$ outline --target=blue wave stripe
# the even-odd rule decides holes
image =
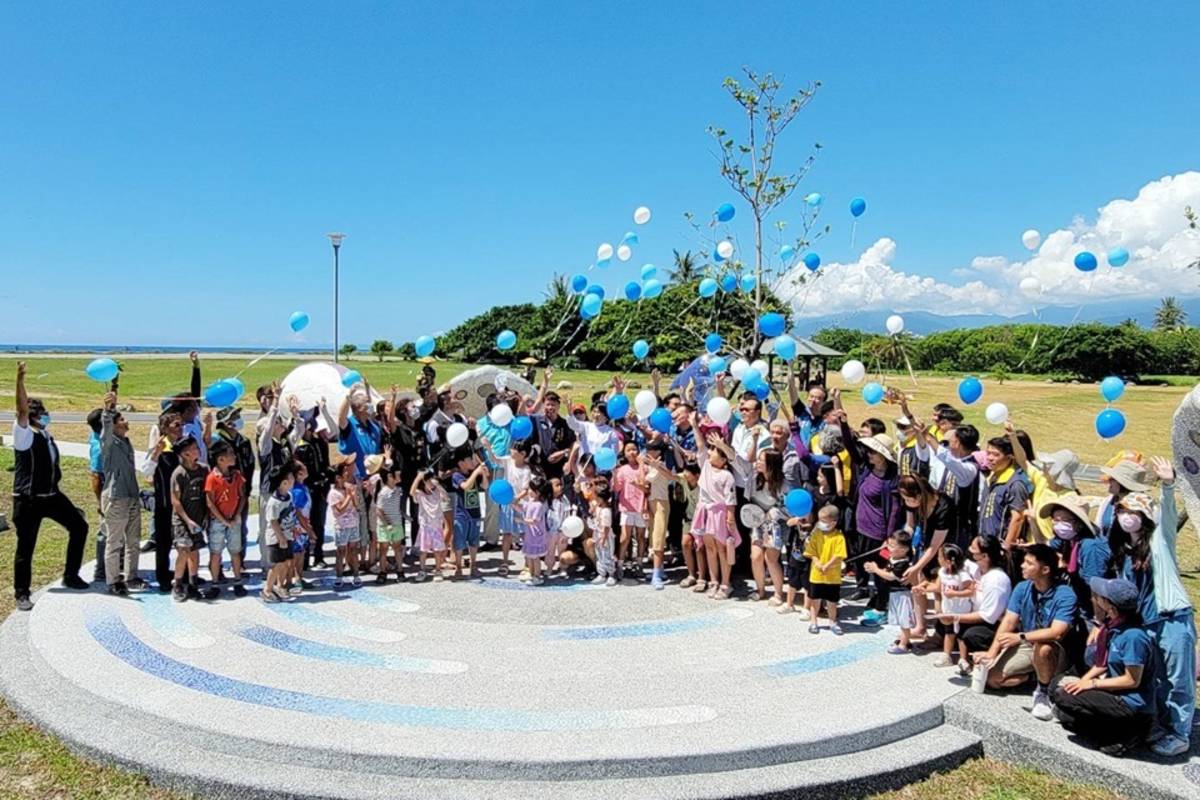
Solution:
[[[762,666],[758,670],[774,677],[788,677],[819,672],[847,665],[880,654],[882,650],[879,640],[872,637],[872,639],[822,653]]]
[[[551,640],[587,640],[667,636],[707,629],[730,623],[738,618],[730,614],[721,612],[708,615],[676,620],[664,620],[604,626],[591,626],[551,629],[543,631],[543,638]]]
[[[336,663],[385,669],[398,671],[437,674],[461,673],[467,671],[467,665],[462,662],[387,655],[330,645],[301,638],[257,624],[248,624],[235,629],[234,633],[247,640],[283,652],[307,658]]]
[[[263,604],[264,607],[296,624],[322,631],[364,640],[380,642],[398,642],[407,637],[404,633],[387,629],[365,626],[312,610],[304,603],[293,603],[281,602],[272,604]]]
[[[146,592],[136,596],[144,620],[157,634],[177,647],[192,649],[204,648],[213,644],[215,639],[194,626],[186,620],[176,607],[171,596],[154,592]]]

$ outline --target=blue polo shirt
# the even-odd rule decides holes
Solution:
[[[1144,624],[1154,624],[1161,620],[1155,593],[1152,568],[1142,569],[1134,569],[1133,558],[1127,555],[1123,561],[1120,577],[1135,584],[1138,590],[1138,609]]]
[[[91,473],[101,474],[103,473],[101,436],[92,431],[89,436],[89,469]]]
[[[366,478],[365,458],[369,455],[381,453],[382,430],[379,425],[369,418],[365,424],[360,422],[354,415],[350,415],[346,427],[339,432],[339,438],[338,442],[339,452],[345,455],[351,455],[355,456],[356,476],[361,480]]]
[[[1031,581],[1022,581],[1013,590],[1008,603],[1007,610],[1019,616],[1021,631],[1025,633],[1048,628],[1056,621],[1072,625],[1078,615],[1077,598],[1070,586],[1064,583],[1055,584],[1047,592],[1038,592]]]
[[[1142,678],[1137,688],[1119,694],[1120,699],[1133,711],[1141,713],[1151,713],[1155,712],[1154,683],[1154,646],[1150,636],[1146,631],[1140,628],[1127,627],[1119,629],[1111,636],[1108,645],[1107,677],[1118,677],[1123,675],[1128,667],[1142,667]]]

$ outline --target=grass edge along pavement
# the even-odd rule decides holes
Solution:
[[[68,746],[20,717],[0,699],[0,798],[64,798],[94,798],[98,800],[179,800],[196,796],[175,792],[152,785],[144,776],[99,763],[75,754]],[[1004,764],[984,758],[971,760],[957,768],[876,797],[880,800],[941,800],[949,794],[957,800],[979,800],[1075,798],[1082,800],[1115,800],[1118,796],[1104,789],[1066,781],[1029,768]],[[61,570],[66,541],[65,531],[49,521],[43,527],[34,561],[35,588],[56,580]],[[96,511],[90,498],[85,462],[81,459],[64,458],[64,490],[86,513],[92,526],[86,552],[93,553]],[[9,573],[15,539],[11,530],[0,535],[0,563],[5,571],[0,577],[0,619],[14,612]],[[10,514],[12,452],[6,449],[0,450],[0,509]]]

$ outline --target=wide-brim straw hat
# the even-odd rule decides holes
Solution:
[[[894,445],[893,439],[888,434],[876,434],[876,435],[860,439],[859,443],[871,450],[883,456],[890,462],[895,462]]]
[[[1056,510],[1063,510],[1068,512],[1084,523],[1085,527],[1095,536],[1097,529],[1090,517],[1088,508],[1078,495],[1068,494],[1046,503],[1040,508],[1038,514],[1040,518],[1046,519],[1051,517]]]
[[[1105,467],[1101,470],[1103,474],[1116,481],[1123,487],[1130,491],[1137,492],[1144,492],[1149,491],[1151,487],[1147,482],[1147,473],[1144,466],[1131,460],[1124,460],[1111,467]]]
[[[1080,467],[1080,460],[1074,452],[1068,449],[1063,449],[1040,458],[1041,462],[1050,479],[1059,486],[1073,491],[1077,489],[1075,476]]]

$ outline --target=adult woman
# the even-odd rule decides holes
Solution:
[[[994,537],[975,536],[969,543],[967,553],[978,569],[972,612],[964,614],[942,614],[939,618],[944,625],[954,626],[971,654],[976,655],[986,652],[991,646],[998,625],[1006,610],[1012,590],[1011,581],[1004,567],[1005,561],[1000,540]],[[972,661],[960,662],[960,670],[965,674],[971,670]]]
[[[867,468],[861,472],[857,485],[857,501],[855,505],[855,546],[853,552],[860,562],[870,558],[882,565],[883,559],[877,554],[865,555],[878,550],[887,538],[899,526],[900,503],[897,497],[898,480],[891,436],[879,434],[859,440],[866,453]],[[880,590],[877,577],[876,588],[870,606],[878,612],[886,612],[886,593]],[[856,581],[860,591],[855,593],[860,597],[865,593],[869,574],[859,562],[856,571]]]
[[[1052,535],[1051,546],[1058,551],[1068,579],[1078,598],[1081,610],[1090,617],[1091,611],[1089,582],[1094,578],[1108,577],[1111,570],[1112,553],[1107,539],[1096,537],[1097,531],[1088,514],[1087,508],[1077,495],[1067,494],[1042,505],[1038,513],[1040,521],[1050,521]]]
[[[756,586],[756,593],[751,599],[760,600],[765,599],[765,571],[769,573],[774,589],[771,606],[779,606],[783,600],[782,569],[779,556],[787,532],[783,523],[785,516],[781,509],[786,489],[783,468],[783,454],[773,448],[765,448],[757,453],[754,461],[755,469],[747,480],[748,504],[759,508],[763,514],[762,522],[751,528],[751,566]]]
[[[898,485],[899,495],[906,512],[905,528],[912,534],[913,551],[917,558],[903,575],[904,581],[913,588],[913,599],[916,615],[916,624],[911,633],[913,638],[922,639],[926,637],[926,615],[928,607],[928,594],[923,584],[936,577],[938,566],[937,556],[950,531],[954,529],[954,505],[948,497],[934,491],[925,479],[915,475],[908,475],[899,479]]]
[[[1052,687],[1052,695],[1059,720],[1064,727],[1098,743],[1102,752],[1111,755],[1120,755],[1140,741],[1152,724],[1155,709],[1152,673],[1154,650],[1150,635],[1142,628],[1138,607],[1138,588],[1128,580],[1093,578],[1089,587],[1096,619],[1100,624],[1093,634],[1096,655],[1093,666],[1078,679],[1067,677],[1056,679]]]
[[[1157,457],[1152,459],[1153,470],[1162,482],[1162,506],[1158,511],[1149,495],[1139,492],[1128,493],[1117,505],[1116,520],[1110,542],[1118,575],[1134,583],[1138,590],[1138,609],[1156,647],[1155,687],[1157,711],[1157,726],[1165,732],[1151,747],[1157,755],[1168,757],[1188,753],[1195,705],[1195,656],[1196,634],[1192,605],[1180,580],[1176,549],[1178,521],[1174,495],[1174,469],[1170,462]]]

